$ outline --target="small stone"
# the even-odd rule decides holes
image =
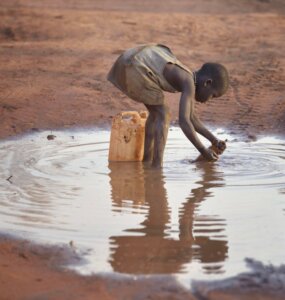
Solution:
[[[51,134],[52,135],[48,135],[47,138],[49,140],[53,140],[57,137],[56,136]]]

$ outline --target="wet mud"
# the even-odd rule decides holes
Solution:
[[[244,295],[249,294],[252,299],[255,298],[255,293],[263,293],[263,297],[267,299],[284,299],[285,291],[285,266],[284,264],[278,267],[269,264],[265,265],[256,260],[247,258],[246,261],[250,271],[228,279],[209,282],[193,282],[192,286],[195,296],[199,299],[220,299],[225,295],[231,298],[235,297],[238,299]]]

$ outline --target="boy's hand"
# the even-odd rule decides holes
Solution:
[[[226,148],[226,144],[227,140],[223,141],[224,140],[216,140],[216,141],[212,143],[212,144],[214,148],[216,153],[220,155],[221,154],[223,153]]]
[[[216,152],[213,149],[209,148],[204,148],[201,153],[206,160],[210,161],[214,161],[218,160],[218,156]]]

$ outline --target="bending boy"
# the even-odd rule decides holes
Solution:
[[[148,44],[127,50],[117,59],[108,75],[108,80],[133,100],[143,103],[149,111],[149,115],[146,124],[145,136],[144,159],[145,162],[152,162],[153,166],[158,167],[162,165],[163,155],[167,137],[170,119],[169,114],[169,110],[164,100],[164,91],[169,92],[181,92],[179,107],[179,125],[186,136],[197,149],[208,161],[215,161],[218,157],[214,151],[205,147],[199,139],[196,133],[197,132],[206,138],[214,145],[218,148],[224,150],[226,146],[224,142],[217,139],[203,124],[196,115],[194,108],[194,100],[203,103],[213,98],[220,97],[227,91],[229,83],[228,73],[225,67],[220,64],[214,63],[205,63],[198,71],[192,72],[176,58],[169,48],[163,45],[157,44]]]

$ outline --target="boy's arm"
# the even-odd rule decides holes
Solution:
[[[191,119],[194,127],[196,131],[207,139],[213,144],[216,144],[218,140],[205,126],[200,120],[196,114],[194,112],[191,116]]]
[[[218,158],[215,152],[209,149],[204,147],[204,146],[199,139],[196,133],[191,116],[195,115],[194,114],[194,107],[195,87],[194,83],[187,72],[181,68],[175,65],[171,64],[167,64],[165,68],[163,74],[166,79],[177,91],[181,92],[181,95],[179,107],[179,124],[181,128],[185,135],[190,141],[205,158],[209,160],[215,160]]]
[[[193,108],[193,99],[194,95],[193,91],[195,87],[190,85],[189,87],[184,88],[182,93],[181,96],[179,107],[179,124],[182,130],[186,136],[197,149],[206,159],[211,160],[215,160],[218,158],[216,153],[213,151],[204,147],[204,146],[199,139],[195,131],[195,128],[193,123],[193,119],[192,117],[194,113]]]
[[[226,148],[226,144],[225,141],[220,140],[213,135],[205,126],[200,120],[196,114],[194,112],[191,116],[192,122],[194,127],[197,132],[206,138],[215,146],[223,152]]]
[[[193,100],[191,99],[193,96],[190,90],[188,89],[182,92],[180,100],[179,109],[179,124],[183,132],[186,136],[197,149],[200,153],[202,151],[204,147],[200,140],[199,139],[195,131],[195,128],[191,118],[188,117],[192,114],[193,108]]]

